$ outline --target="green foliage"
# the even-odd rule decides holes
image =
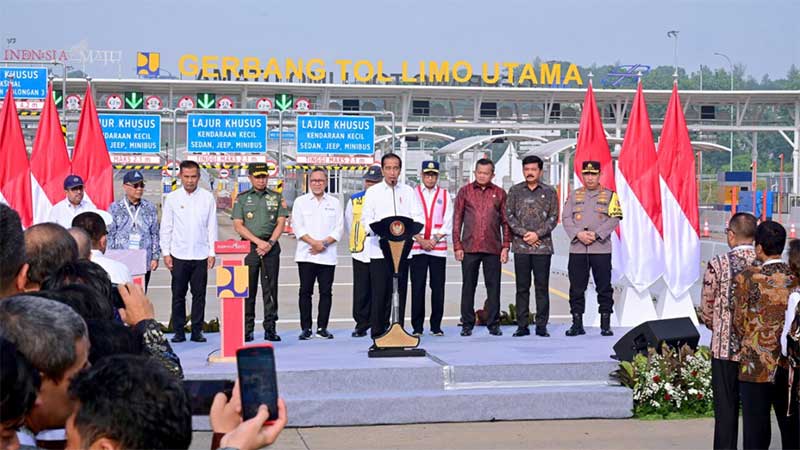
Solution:
[[[648,355],[637,354],[631,362],[620,362],[619,368],[610,375],[623,385],[632,389],[634,394],[634,417],[646,419],[657,419],[703,417],[713,416],[713,404],[711,386],[711,357],[707,347],[701,347],[694,351],[685,344],[678,352],[664,344],[660,353],[653,348],[648,348]]]

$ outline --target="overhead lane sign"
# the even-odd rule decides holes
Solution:
[[[375,121],[374,117],[332,116],[297,116],[297,153],[318,154],[374,154],[374,131]]]
[[[187,119],[187,148],[189,152],[203,153],[208,152],[246,153],[257,152],[265,153],[267,146],[267,117],[260,114],[253,115],[249,114],[232,116],[228,114],[188,114]]]
[[[5,99],[7,92],[10,80],[13,84],[14,97],[20,99],[44,99],[47,94],[47,68],[14,67],[2,67],[0,70],[0,99]]]
[[[160,152],[161,132],[161,118],[157,115],[108,114],[99,114],[100,122],[109,152],[116,153],[156,153]]]

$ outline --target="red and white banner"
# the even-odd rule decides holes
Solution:
[[[621,239],[619,256],[617,263],[629,282],[640,292],[648,288],[660,278],[664,272],[664,251],[662,210],[658,158],[656,152],[641,83],[638,86],[618,162],[616,176],[617,190],[624,218],[620,223]]]
[[[114,200],[113,187],[113,169],[96,109],[91,93],[91,87],[88,85],[79,121],[72,161],[72,169],[74,173],[82,177],[84,181],[86,195],[98,209],[106,211]]]
[[[373,156],[329,155],[298,155],[296,162],[300,164],[329,165],[370,165],[376,162]]]
[[[660,175],[660,185],[663,207],[663,227],[665,266],[664,279],[672,294],[677,298],[685,294],[700,276],[699,200],[695,178],[695,160],[685,119],[681,105],[678,90],[675,83],[667,109],[658,149],[658,163]]]
[[[33,212],[31,196],[31,185],[30,168],[23,134],[13,96],[12,82],[9,82],[7,100],[0,110],[0,202],[6,203],[19,214],[22,226],[26,228],[31,226],[33,222]]]
[[[34,142],[30,162],[32,179],[33,223],[42,223],[48,220],[51,208],[65,197],[63,185],[64,180],[71,172],[71,165],[64,136],[52,93],[52,86],[50,84]]]

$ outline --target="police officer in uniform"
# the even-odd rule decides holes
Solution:
[[[275,330],[278,313],[277,291],[281,249],[278,240],[282,234],[289,211],[285,200],[281,194],[267,188],[267,180],[269,169],[267,163],[251,163],[248,168],[249,179],[252,185],[252,189],[240,193],[233,208],[232,216],[234,229],[242,238],[251,241],[250,252],[245,259],[249,274],[249,295],[245,304],[245,341],[253,341],[255,314],[255,300],[260,272],[264,310],[264,340],[281,341]]]
[[[588,285],[589,273],[591,269],[596,288],[601,318],[601,333],[604,337],[613,335],[610,326],[610,318],[613,311],[613,290],[611,284],[611,236],[623,216],[616,193],[600,185],[600,163],[596,161],[586,161],[582,163],[583,186],[572,192],[563,208],[562,223],[570,241],[570,250],[568,268],[570,286],[569,293],[570,308],[573,322],[571,328],[566,331],[567,336],[585,335],[582,319],[585,308],[585,291]]]

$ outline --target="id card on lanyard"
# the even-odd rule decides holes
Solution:
[[[129,216],[132,222],[132,229],[129,235],[128,249],[141,249],[141,234],[138,232],[137,223],[138,216],[141,208],[134,207],[135,214],[131,212],[130,207],[127,200],[125,200],[125,206]]]

